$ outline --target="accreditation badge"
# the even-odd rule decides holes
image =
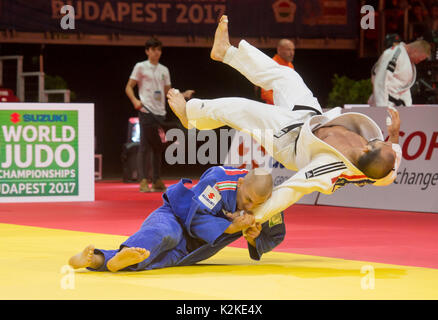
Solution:
[[[162,94],[160,90],[156,90],[155,92],[154,90],[153,96],[154,100],[158,102],[161,102],[162,96]]]

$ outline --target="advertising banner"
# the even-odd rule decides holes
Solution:
[[[405,108],[398,108],[401,120],[400,143],[403,153],[403,158],[397,174],[397,178],[391,186],[377,187],[369,185],[361,188],[352,185],[348,185],[338,190],[332,195],[321,194],[318,200],[318,204],[340,206],[408,211],[429,212],[438,212],[438,106],[417,106]],[[364,113],[373,119],[382,128],[385,138],[387,134],[385,121],[387,114],[386,108],[359,107],[343,111]]]
[[[357,0],[151,0],[145,1],[95,0],[0,0],[0,28],[25,32],[65,32],[91,34],[151,35],[182,36],[213,36],[219,17],[224,14],[228,15],[232,24],[230,31],[231,36],[242,37],[257,37],[356,38],[359,18],[359,5]],[[68,27],[61,28],[61,18]]]
[[[85,201],[94,201],[94,104],[49,104],[27,103],[0,103],[0,202]]]

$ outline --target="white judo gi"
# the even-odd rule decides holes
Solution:
[[[258,222],[265,222],[278,212],[282,211],[296,202],[304,195],[317,191],[328,194],[349,183],[353,183],[361,186],[366,184],[389,185],[396,177],[396,171],[400,163],[401,151],[399,144],[392,144],[397,154],[397,160],[392,171],[387,177],[377,180],[367,177],[339,152],[331,146],[316,137],[312,131],[323,126],[341,125],[361,135],[367,140],[378,139],[384,140],[381,131],[374,121],[365,115],[357,113],[341,114],[341,108],[336,108],[323,114],[318,102],[296,71],[278,64],[246,41],[242,40],[237,48],[230,46],[223,61],[240,72],[254,84],[268,90],[273,90],[274,102],[277,107],[243,98],[222,98],[209,100],[193,99],[187,102],[186,109],[189,126],[204,130],[213,129],[226,125],[249,134],[262,145],[269,154],[287,168],[298,172],[274,189],[272,195],[266,202],[255,209],[254,213]]]
[[[387,49],[383,52],[376,64],[373,66],[372,73],[373,93],[369,99],[368,104],[372,106],[384,107],[389,106],[412,106],[412,99],[410,89],[416,81],[416,67],[410,60],[409,56],[405,48],[405,44],[403,42],[398,45]]]

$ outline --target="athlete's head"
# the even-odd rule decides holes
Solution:
[[[237,205],[237,209],[241,210],[245,210],[247,212],[251,212],[254,208],[263,203],[269,198],[272,192],[273,184],[273,180],[271,174],[265,170],[260,168],[256,168],[249,171],[249,173],[243,178],[238,178],[237,199],[236,198]]]
[[[396,155],[392,148],[391,142],[386,142],[376,139],[369,142],[364,149],[363,152],[358,161],[357,167],[368,177],[374,179],[380,179],[386,176],[390,173],[394,166]]]
[[[406,47],[408,54],[412,63],[417,64],[430,57],[431,55],[431,46],[427,41],[423,40],[416,40],[416,41],[409,43]]]
[[[151,63],[156,64],[159,60],[161,56],[162,50],[162,42],[156,38],[152,38],[148,39],[145,44],[145,51]]]

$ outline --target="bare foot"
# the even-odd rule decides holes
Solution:
[[[188,120],[186,114],[186,101],[183,95],[178,91],[180,90],[174,89],[173,88],[168,91],[167,95],[169,106],[170,106],[172,110],[179,119],[185,128],[188,129]]]
[[[228,19],[226,15],[223,15],[220,19],[217,29],[216,29],[214,41],[210,56],[213,60],[218,61],[222,61],[228,49],[231,45],[229,41],[228,26]]]
[[[88,245],[83,251],[74,256],[70,258],[69,263],[69,265],[73,267],[74,269],[85,268],[90,267],[93,261],[94,251],[94,245]]]
[[[125,247],[107,262],[107,267],[109,271],[114,272],[118,271],[126,267],[139,263],[143,261],[149,257],[150,253],[149,251],[143,248],[131,247]]]

